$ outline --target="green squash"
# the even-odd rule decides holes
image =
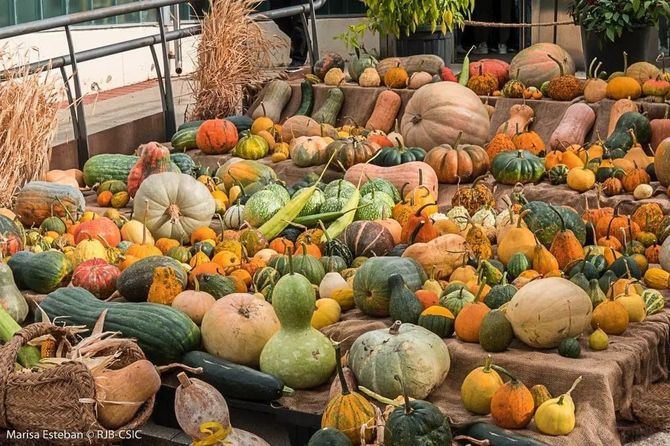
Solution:
[[[106,180],[117,180],[125,182],[131,169],[135,164],[139,158],[133,155],[113,154],[100,154],[93,156],[86,161],[83,168],[83,175],[84,181],[87,186],[92,186],[95,184],[100,184]]]
[[[396,408],[389,416],[384,428],[384,446],[443,446],[452,444],[452,434],[448,418],[444,416],[438,407],[427,401],[419,400],[410,401],[410,400],[403,384],[403,391],[404,405]]]
[[[252,283],[255,290],[261,290],[270,285],[274,285],[281,278],[281,274],[277,270],[269,266],[267,266],[257,270],[254,274],[252,279]]]
[[[537,182],[541,179],[545,171],[543,160],[527,151],[518,150],[499,153],[493,160],[491,168],[492,173],[497,182],[509,185],[532,183]]]
[[[357,82],[360,76],[366,68],[373,68],[377,66],[378,61],[375,57],[364,50],[361,52],[360,48],[355,48],[355,55],[350,58],[348,65],[348,71],[352,81]]]
[[[393,274],[399,274],[403,279],[406,287],[413,292],[419,289],[427,278],[423,269],[414,259],[398,257],[375,257],[367,260],[357,271],[354,278],[353,287],[355,304],[362,312],[370,316],[384,317],[389,315],[389,302],[392,290],[389,286],[388,278]]]
[[[570,281],[578,286],[588,293],[590,288],[590,283],[588,278],[582,273],[577,273],[570,278]]]
[[[197,168],[195,161],[188,155],[184,153],[174,153],[170,155],[171,162],[176,165],[181,173],[189,175],[194,176],[195,172]]]
[[[647,289],[642,293],[642,297],[645,303],[645,306],[648,316],[661,312],[665,306],[665,299],[663,295],[657,290]]]
[[[228,191],[233,185],[239,185],[244,189],[244,193],[249,196],[262,189],[267,185],[277,181],[277,175],[271,167],[254,160],[241,160],[234,158],[221,165],[217,170],[215,176],[221,180]]]
[[[326,230],[325,232],[326,240],[323,246],[323,254],[326,256],[337,256],[342,258],[347,266],[352,264],[354,259],[351,251],[347,245],[340,239],[332,239]]]
[[[339,198],[335,197],[325,198],[325,199],[319,211],[320,213],[341,212],[348,203],[348,199],[341,197]]]
[[[372,190],[372,192],[362,196],[360,200],[358,209],[356,210],[355,217],[356,220],[376,220],[385,219],[391,217],[391,213],[395,203],[392,197],[386,193]]]
[[[318,286],[325,275],[324,268],[320,261],[313,256],[306,254],[302,254],[300,255],[293,256],[292,260],[294,272],[307,278],[312,283]],[[288,275],[291,267],[291,262],[288,255],[278,255],[272,257],[268,263],[268,266],[275,268],[282,276]]]
[[[388,280],[388,285],[391,290],[389,302],[389,313],[392,320],[404,323],[409,323],[416,324],[423,310],[423,306],[412,291],[406,286],[402,276],[398,274],[392,274]]]
[[[442,338],[448,338],[452,336],[454,332],[454,323],[455,321],[453,315],[443,314],[432,314],[429,306],[418,318],[418,325],[428,330]]]
[[[311,320],[315,307],[315,291],[309,280],[303,276],[294,272],[289,258],[289,273],[281,278],[274,287],[272,293],[272,304],[281,325],[280,329],[265,345],[260,356],[260,370],[276,377],[283,381],[285,385],[295,389],[303,389],[315,387],[328,381],[335,368],[335,350],[329,339],[311,326]]]
[[[552,185],[557,185],[566,184],[567,180],[567,175],[569,170],[567,166],[563,164],[560,164],[553,167],[547,172],[547,176],[549,181]]]
[[[559,344],[558,349],[559,355],[570,358],[579,358],[581,354],[581,348],[580,344],[578,340],[574,338],[567,338],[562,340]]]
[[[118,180],[106,180],[99,185],[96,191],[98,194],[105,191],[109,191],[113,193],[113,194],[124,191],[127,191],[127,185],[124,181]]]
[[[170,267],[175,273],[177,278],[185,289],[187,282],[187,276],[186,272],[179,262],[169,257],[161,256],[151,256],[140,259],[125,269],[117,279],[117,289],[125,299],[131,302],[139,302],[146,301],[153,279],[154,270],[158,267]]]
[[[456,318],[466,303],[470,303],[475,302],[476,298],[474,294],[473,294],[464,287],[460,289],[446,294],[443,293],[440,299],[440,304],[450,310]]]
[[[0,262],[0,307],[7,311],[13,320],[20,324],[26,319],[29,309],[27,302],[15,284],[11,268],[6,264]]]
[[[382,192],[389,195],[393,199],[394,203],[398,203],[401,199],[400,193],[396,187],[390,181],[383,178],[372,178],[365,182],[361,187],[359,193],[363,196],[370,194],[374,192]]]
[[[513,254],[508,262],[507,267],[507,271],[509,275],[512,280],[519,276],[523,272],[527,270],[532,268],[532,263],[525,254],[521,252],[516,252],[518,253]]]
[[[208,293],[218,300],[219,299],[236,292],[235,283],[229,278],[225,276],[217,274],[204,274],[199,276],[199,284],[200,290]]]
[[[594,308],[598,305],[603,302],[607,299],[605,294],[600,288],[598,279],[593,278],[589,282],[589,288],[587,292],[592,303],[592,307]]]
[[[307,446],[354,446],[348,436],[336,429],[327,427],[321,429],[314,433],[307,444]]]
[[[16,284],[19,289],[29,289],[39,293],[45,294],[49,293],[58,288],[67,286],[70,280],[73,270],[72,262],[61,252],[57,251],[47,251],[38,253],[34,253],[26,251],[21,251],[16,253],[9,259],[8,264],[13,274]]]
[[[338,256],[322,256],[319,260],[323,266],[326,273],[331,272],[339,272],[347,268],[346,261],[342,257]]]
[[[511,343],[514,337],[513,329],[511,324],[507,319],[503,311],[498,308],[487,313],[482,320],[479,333],[479,342],[482,348],[488,352],[501,352],[506,350]]]
[[[275,191],[265,189],[255,193],[249,198],[244,206],[243,219],[255,228],[259,228],[277,213],[284,206],[284,202],[280,199],[279,200]]]
[[[66,224],[60,217],[56,216],[52,216],[47,218],[43,220],[39,227],[42,232],[52,231],[56,232],[60,235],[64,234],[67,230]]]
[[[606,140],[604,144],[605,150],[604,158],[620,158],[624,156],[628,150],[632,147],[634,142],[628,130],[633,130],[637,142],[643,145],[647,144],[651,139],[651,128],[649,120],[645,115],[637,112],[627,112],[620,116],[617,122],[614,130]]]
[[[269,150],[268,142],[261,136],[249,134],[239,139],[239,140],[233,151],[233,155],[248,160],[257,160],[263,158],[268,154]]]
[[[268,190],[274,193],[276,198],[280,200],[284,205],[290,201],[291,196],[284,185],[279,182],[272,182],[263,188],[263,190]]]
[[[166,253],[166,257],[167,256],[176,260],[181,263],[188,263],[192,256],[191,252],[189,248],[184,246],[178,246],[169,249]]]
[[[320,209],[323,204],[325,200],[325,195],[321,190],[317,188],[313,192],[310,196],[307,202],[298,215],[299,216],[304,216],[316,214],[320,212]],[[297,190],[293,195],[294,198],[301,190]]]
[[[632,257],[625,255],[615,260],[609,267],[608,270],[614,272],[618,278],[627,277],[630,272],[630,276],[636,279],[640,279],[642,277],[642,273],[637,263]]]
[[[598,280],[600,288],[606,295],[609,290],[612,284],[619,278],[615,272],[610,270],[606,270],[603,274],[599,280]]]
[[[571,230],[582,245],[586,242],[586,229],[581,216],[574,211],[565,207],[557,206],[552,207],[550,204],[540,201],[532,201],[525,204],[522,208],[522,212],[528,210],[524,217],[524,221],[529,229],[537,235],[539,241],[547,247],[551,246],[556,234],[562,229],[561,220],[557,218],[556,212],[560,213],[565,223],[565,229]]]
[[[329,183],[324,189],[324,194],[326,199],[331,198],[343,198],[347,199],[352,196],[357,187],[354,184],[346,180],[336,180]]]
[[[199,126],[195,126],[193,127],[183,128],[177,131],[172,137],[170,142],[173,150],[178,151],[184,151],[197,148],[196,140],[196,136],[198,131]]]
[[[510,301],[514,295],[517,291],[516,287],[503,281],[503,283],[493,286],[489,292],[484,299],[484,303],[492,310],[500,308],[504,304]]]
[[[372,161],[371,163],[380,166],[394,166],[415,161],[423,161],[426,155],[426,151],[420,147],[406,147],[403,145],[398,147],[386,147],[382,148]]]

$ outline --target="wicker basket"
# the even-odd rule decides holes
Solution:
[[[84,364],[77,362],[64,363],[53,368],[36,371],[15,371],[15,363],[19,349],[32,339],[49,334],[59,341],[68,335],[64,328],[45,323],[37,323],[25,327],[0,349],[0,427],[22,431],[80,432],[84,434],[82,441],[64,440],[61,444],[80,444],[103,443],[114,439],[98,440],[96,434],[91,442],[85,434],[92,431],[109,431],[98,423],[96,416],[96,391],[94,378]],[[120,428],[116,432],[138,429],[149,419],[153,409],[155,397],[151,397],[140,409],[132,421]],[[145,356],[135,343],[128,341],[128,345],[121,348],[121,356],[112,368],[121,368]]]

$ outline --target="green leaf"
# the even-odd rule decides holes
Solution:
[[[609,27],[606,31],[606,35],[609,40],[613,42],[614,42],[615,38],[614,30],[610,28]]]

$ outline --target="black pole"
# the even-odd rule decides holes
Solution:
[[[157,9],[158,21],[160,32],[161,47],[162,47],[164,81],[165,89],[165,127],[166,139],[171,137],[176,132],[176,125],[174,105],[173,95],[171,81],[171,74],[165,28],[161,9]]]
[[[71,31],[69,25],[65,27],[66,38],[71,61],[73,76],[77,114],[77,119],[78,133],[75,134],[77,144],[78,164],[80,169],[83,168],[84,163],[89,159],[89,153],[85,113],[82,95],[80,80],[78,71],[77,58],[74,48]]]

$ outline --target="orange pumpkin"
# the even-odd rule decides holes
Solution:
[[[252,279],[252,278],[251,274],[247,271],[243,269],[236,269],[230,273],[229,277],[234,277],[238,279],[244,283],[247,287],[247,288],[251,285]]]
[[[415,295],[425,310],[431,306],[439,305],[439,297],[434,291],[420,289],[415,292]]]
[[[216,232],[212,228],[203,226],[196,229],[191,235],[190,240],[191,244],[196,244],[194,243],[200,242],[204,240],[215,240],[217,236]]]
[[[204,274],[216,274],[225,275],[225,269],[220,264],[213,262],[206,262],[198,265],[192,269],[189,274],[189,280],[191,284],[195,284],[195,279]]]
[[[231,252],[227,251],[221,251],[214,256],[211,261],[216,264],[220,265],[223,270],[233,267],[238,267],[241,263],[241,259],[235,254]]]
[[[535,155],[540,156],[546,152],[546,146],[544,142],[537,132],[531,131],[526,127],[523,131],[519,132],[512,137],[512,140],[517,150],[525,150]]]
[[[304,242],[298,244],[298,246],[295,251],[295,255],[307,254],[319,259],[322,257],[322,253],[318,245],[311,242],[302,241]]]
[[[466,342],[479,342],[479,330],[484,317],[490,310],[484,303],[480,302],[466,304],[457,315],[454,326],[455,332],[459,339]]]
[[[201,151],[207,154],[223,154],[233,149],[239,140],[237,129],[233,123],[224,119],[211,119],[202,123],[198,129],[196,136],[196,145]]]
[[[289,249],[293,250],[295,244],[290,240],[284,237],[280,237],[272,240],[269,245],[269,248],[274,250],[280,254],[286,254]]]
[[[596,235],[599,239],[609,234],[618,239],[623,244],[625,238],[633,241],[640,231],[640,227],[628,217],[626,216],[619,215],[618,208],[621,203],[619,203],[615,209],[613,215],[601,218],[597,223],[595,228],[596,232]]]
[[[499,153],[507,151],[513,151],[517,149],[511,137],[507,133],[503,132],[501,133],[497,133],[491,140],[486,147],[486,151],[488,156],[491,162]]]
[[[384,75],[384,83],[387,87],[392,88],[406,88],[409,78],[407,71],[398,63],[398,65],[388,70]]]
[[[181,282],[177,277],[174,270],[168,267],[157,267],[153,273],[152,282],[148,294],[147,301],[153,303],[168,305],[170,305],[177,295],[183,291],[183,287]]]
[[[99,193],[96,198],[96,201],[99,207],[109,207],[111,204],[111,202],[113,195],[112,191],[107,190]]]
[[[664,216],[663,210],[658,203],[646,203],[639,206],[635,211],[631,217],[632,221],[636,223],[640,227],[641,231],[656,233]]]
[[[164,255],[172,248],[180,246],[180,243],[176,240],[168,238],[160,238],[155,242],[154,246],[159,249],[162,253]]]
[[[567,165],[568,169],[572,169],[578,167],[584,167],[584,163],[581,159],[578,154],[573,151],[569,150],[563,151],[557,150],[553,150],[546,154],[545,161],[545,168],[548,170],[560,164]]]
[[[550,252],[556,259],[560,269],[565,269],[565,267],[571,263],[585,258],[585,253],[583,247],[576,237],[572,230],[566,228],[563,216],[552,206],[551,208],[557,215],[561,223],[561,229],[556,234],[550,248]]]
[[[651,180],[649,175],[646,170],[640,167],[635,167],[634,169],[626,173],[621,181],[623,188],[626,192],[631,193],[635,190],[635,188],[641,184],[649,184]]]
[[[424,209],[429,206],[432,206],[436,203],[429,203],[419,208],[412,214],[408,218],[407,223],[403,225],[400,238],[402,243],[426,243],[438,237],[439,233],[434,226],[432,219],[426,218],[423,214]]]
[[[496,365],[492,366],[495,370],[508,376],[510,380],[498,388],[491,398],[491,415],[495,424],[506,429],[522,429],[526,427],[532,419],[534,412],[534,400],[531,392],[524,384],[513,376],[506,370]]]

